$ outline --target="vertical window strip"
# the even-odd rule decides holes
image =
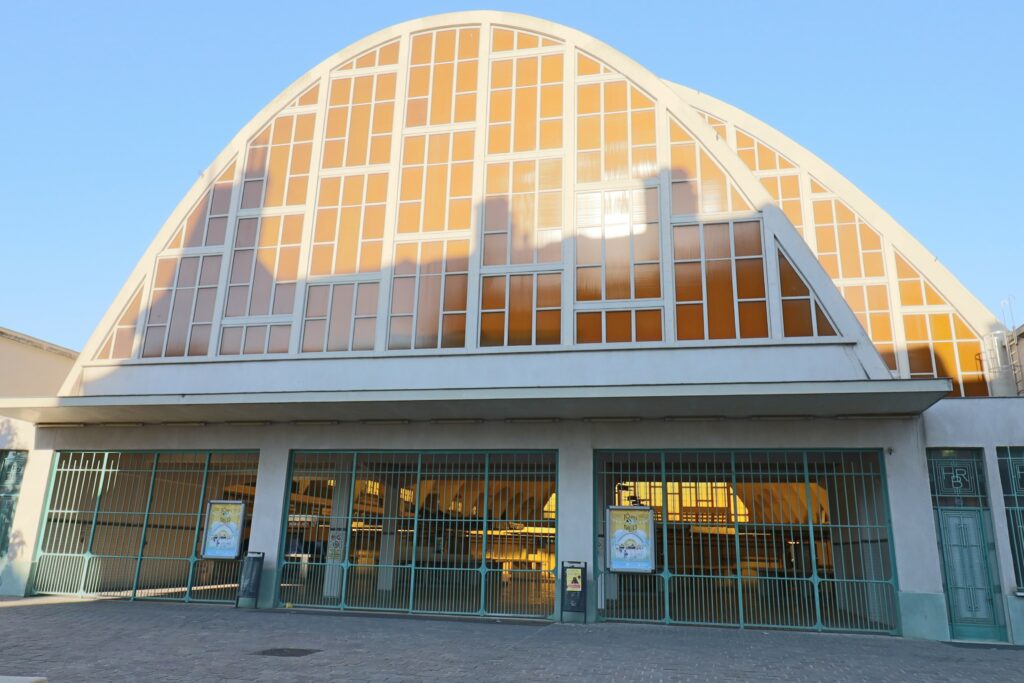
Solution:
[[[543,159],[492,163],[487,165],[483,229],[483,253],[482,262],[485,267],[512,264],[544,263],[560,264],[562,259],[561,245],[562,223],[562,159]]]
[[[383,241],[388,173],[348,175],[321,179],[318,195],[310,271],[310,276],[338,275],[379,272],[381,268],[381,256]]]
[[[476,115],[476,94],[480,28],[458,28],[412,35],[405,126],[410,127],[473,122]]]
[[[480,347],[560,344],[561,338],[561,272],[547,273],[525,273],[486,275],[482,276],[481,299]]]
[[[332,81],[330,86],[321,167],[326,169],[389,163],[390,156],[397,73],[392,72],[338,78]]]
[[[302,353],[318,352],[361,351],[371,351],[374,347],[379,284],[375,282],[358,282],[329,285],[311,285],[307,290],[307,294],[301,348]]]
[[[469,229],[472,221],[472,200],[474,131],[405,136],[403,150],[396,232],[397,234]]]
[[[303,219],[302,213],[280,216],[266,216],[259,218],[242,218],[238,220],[225,311],[225,318],[249,316],[290,315],[293,311]]]
[[[576,132],[577,160],[577,183],[587,183],[630,179],[649,179],[657,176],[656,139],[653,100],[626,80],[581,83],[576,87],[577,105]]]
[[[315,113],[297,114],[286,113],[278,116],[249,142],[240,206],[242,210],[259,208],[301,205],[306,202],[315,118]]]
[[[660,233],[658,188],[581,193],[577,194],[576,265],[576,301],[655,299],[661,297],[660,260]]]
[[[96,360],[126,359],[131,357],[134,343],[134,338],[142,300],[142,284],[140,284],[110,330],[95,357]]]
[[[911,377],[947,377],[953,380],[952,396],[988,396],[981,339],[952,308],[948,301],[901,255],[896,253],[896,260],[898,285]]]
[[[561,148],[563,144],[563,54],[535,55],[498,60],[490,64],[490,95],[488,111],[488,154],[499,154]]]
[[[802,337],[835,336],[836,331],[826,315],[813,291],[782,250],[777,246],[782,302],[784,337]]]
[[[469,245],[468,240],[431,240],[396,244],[392,285],[388,349],[456,348],[465,346],[465,323],[467,298]]]
[[[764,267],[763,241],[760,221],[677,225],[673,229],[676,317],[677,321],[676,340],[763,338],[768,337],[767,300]]]
[[[163,258],[158,259],[150,301],[141,357],[162,357],[199,356],[208,354],[214,308],[222,261],[222,255],[204,255]]]
[[[669,125],[670,136],[671,190],[672,215],[686,215],[748,211],[754,210],[738,190],[732,180],[693,135],[675,120],[670,118]]]
[[[893,327],[889,301],[888,286],[884,284],[859,284],[840,287],[841,293],[866,331],[889,368],[893,371],[897,370]]]

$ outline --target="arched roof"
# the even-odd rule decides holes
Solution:
[[[800,235],[764,183],[733,148],[736,134],[718,135],[703,113],[721,104],[663,80],[602,42],[575,30],[527,16],[496,12],[459,12],[398,24],[353,43],[301,76],[248,122],[203,173],[162,227],[90,339],[62,393],[111,392],[110,376],[123,367],[256,361],[591,349],[788,346],[800,338],[819,338],[814,353],[842,343],[850,377],[881,379],[889,376],[860,321]],[[916,266],[924,249],[894,228],[885,234]],[[717,110],[777,143],[750,119],[723,104]],[[972,308],[965,314],[978,335],[991,321]],[[822,169],[821,177],[845,197],[848,189]],[[696,272],[695,287],[682,294],[685,272]],[[857,198],[858,211],[875,220],[873,210]],[[718,272],[731,272],[729,282],[713,280]],[[958,289],[952,306],[967,300]],[[930,282],[938,270],[921,269]]]

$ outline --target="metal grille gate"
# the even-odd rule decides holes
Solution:
[[[874,451],[814,452],[724,451],[597,451],[596,503],[598,592],[599,614],[604,619],[887,633],[898,633],[897,587],[892,552],[888,502],[881,454]],[[604,571],[604,507],[608,505],[650,505],[655,510],[657,565],[654,574],[612,574]]]
[[[37,552],[32,585],[36,594],[70,594],[187,601],[230,602],[235,597],[241,560],[204,560],[199,557],[206,500],[223,498],[247,500],[246,538],[249,530],[257,474],[258,454],[248,452],[64,452],[58,454],[51,480],[44,527]]]
[[[347,609],[432,613],[548,617],[554,613],[556,518],[556,455],[552,452],[296,452],[292,457],[290,498],[283,550],[279,603]]]

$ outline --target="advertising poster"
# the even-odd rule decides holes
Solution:
[[[570,567],[565,569],[566,591],[569,592],[582,592],[582,569],[578,567]]]
[[[655,571],[654,532],[654,517],[652,508],[637,506],[609,506],[606,513],[606,521],[608,570],[614,572],[649,573]]]
[[[244,501],[220,500],[211,500],[208,504],[204,536],[203,551],[203,559],[237,559],[241,553],[243,538],[243,525],[245,517],[245,505]]]

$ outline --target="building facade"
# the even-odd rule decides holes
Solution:
[[[232,601],[238,582],[239,561],[203,559],[204,511],[209,500],[245,501],[244,550],[265,553],[259,606],[560,618],[559,563],[587,562],[589,618],[866,632],[929,638],[1024,642],[1024,493],[1024,401],[1017,396],[998,321],[898,223],[820,159],[747,113],[656,76],[595,38],[543,20],[497,12],[464,12],[400,24],[355,43],[300,77],[241,130],[184,198],[130,276],[56,396],[0,400],[0,413],[37,425],[14,529],[26,540],[10,560],[19,582],[2,591],[122,596],[135,599]],[[650,572],[611,572],[608,507],[651,510]]]
[[[16,524],[15,518],[28,456],[35,442],[35,428],[32,423],[0,416],[0,594],[24,591],[24,577],[17,575],[11,566],[11,560],[24,555],[26,548],[21,523]],[[57,394],[75,361],[77,354],[70,350],[5,328],[0,328],[0,398],[13,399]],[[33,518],[37,517],[33,503],[24,507]]]

